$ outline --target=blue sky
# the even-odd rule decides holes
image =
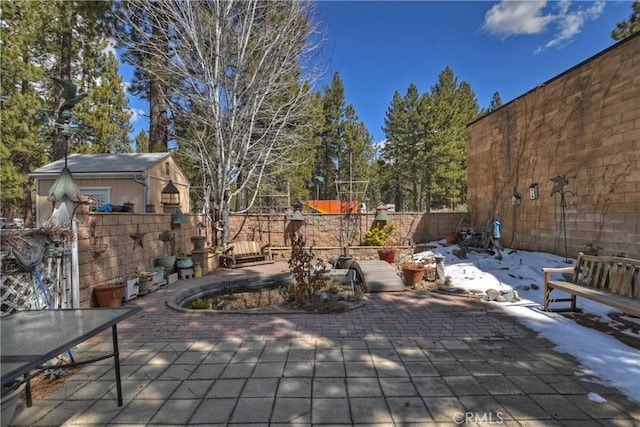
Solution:
[[[319,87],[330,83],[334,72],[338,71],[344,83],[346,103],[353,105],[361,121],[365,123],[375,142],[384,141],[383,126],[386,112],[396,90],[403,95],[413,82],[423,94],[437,83],[439,73],[447,66],[451,67],[460,81],[467,81],[476,93],[480,107],[488,107],[494,92],[499,92],[504,104],[614,44],[610,34],[618,22],[630,18],[632,1],[532,1],[498,1],[316,1],[317,14],[324,34],[327,61],[326,74]],[[148,118],[136,113],[134,137],[141,129],[148,130]],[[148,106],[145,102],[129,98],[131,108],[138,113],[147,114]]]

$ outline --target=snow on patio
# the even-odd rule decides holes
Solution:
[[[575,265],[575,259],[569,259],[569,265],[563,257],[547,253],[504,249],[500,261],[492,254],[469,251],[466,259],[460,259],[451,253],[460,247],[456,245],[446,246],[443,240],[428,243],[437,248],[430,252],[445,256],[445,274],[451,278],[452,286],[451,291],[485,296],[487,290],[492,289],[499,291],[517,291],[520,300],[515,302],[492,302],[520,319],[522,323],[556,344],[555,350],[573,355],[583,367],[581,375],[588,376],[596,375],[608,385],[616,387],[631,399],[640,403],[640,350],[627,345],[600,330],[580,325],[574,320],[560,314],[542,311],[544,287],[543,267],[565,267]],[[578,297],[578,306],[586,314],[595,316],[599,322],[611,325],[618,323],[608,313],[621,313],[610,307]],[[632,331],[626,330],[627,335],[640,339],[640,319],[623,316],[626,321],[636,325]],[[416,254],[416,258],[427,256],[427,252]],[[568,294],[554,291],[559,296],[563,297]],[[599,395],[590,397],[595,400],[602,399]]]

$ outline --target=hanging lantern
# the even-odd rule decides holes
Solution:
[[[301,203],[298,199],[296,202],[294,202],[292,206],[294,211],[293,212],[291,220],[294,221],[304,221],[304,217],[302,213],[302,201]]]
[[[161,203],[164,205],[180,205],[180,193],[176,186],[174,185],[172,180],[169,180],[168,184],[164,187],[161,193]]]
[[[172,226],[176,226],[181,224],[185,224],[188,222],[185,216],[179,207],[177,209],[173,215],[172,220]]]
[[[381,203],[376,207],[376,212],[375,221],[382,222],[387,222],[389,219],[387,206]]]

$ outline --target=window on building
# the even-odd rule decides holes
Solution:
[[[81,194],[89,198],[89,210],[94,213],[100,206],[111,203],[111,187],[80,187]]]

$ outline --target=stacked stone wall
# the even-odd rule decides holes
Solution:
[[[172,214],[156,213],[135,214],[127,213],[82,213],[78,215],[79,253],[80,303],[82,307],[92,306],[92,287],[119,278],[131,278],[155,265],[155,258],[165,255],[166,245],[159,238],[160,232],[169,231],[175,232],[175,238],[169,247],[169,255],[192,254],[191,237],[198,235],[197,222],[207,220],[198,215],[186,215],[187,223],[171,227]],[[302,224],[294,224],[287,215],[232,215],[230,219],[230,241],[253,240],[274,246],[274,254],[280,259],[289,259],[289,237],[293,226],[306,235],[309,246],[313,241],[318,248],[317,254],[327,259],[342,254],[345,244],[341,245],[339,229],[346,226],[346,219],[336,215],[313,215],[307,214]],[[419,243],[442,239],[445,233],[453,232],[465,214],[461,213],[447,214],[397,213],[390,215],[390,223],[396,224],[396,230],[389,243],[407,253],[411,252],[411,244]],[[370,259],[376,256],[377,247],[360,247],[361,237],[371,226],[375,215],[359,215],[349,223],[354,236],[348,246],[354,248],[346,251],[362,259]],[[218,267],[214,238],[210,228],[200,232],[207,237],[207,247],[198,260],[193,261],[202,264],[204,275]],[[140,232],[142,247],[133,237]]]

